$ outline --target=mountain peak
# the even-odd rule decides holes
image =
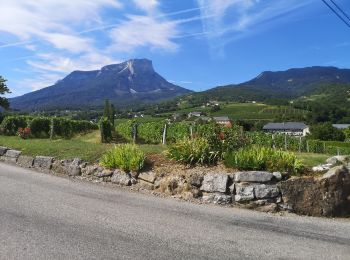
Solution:
[[[145,59],[132,59],[121,63],[109,65],[103,67],[99,70],[87,71],[74,71],[54,85],[10,100],[12,108],[32,110],[41,109],[71,108],[82,107],[101,106],[106,98],[110,99],[114,103],[120,106],[126,106],[132,102],[139,103],[156,102],[165,99],[192,92],[191,91],[175,85],[167,81],[154,70],[151,60]]]
[[[146,71],[150,72],[154,72],[152,61],[147,59],[130,59],[130,60],[117,64],[108,65],[103,67],[102,66],[101,72],[108,71],[117,71],[119,72],[124,70],[127,69],[132,73],[130,74],[134,74],[134,72],[141,72],[141,73]]]

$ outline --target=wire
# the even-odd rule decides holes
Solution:
[[[348,23],[335,9],[324,0],[321,1],[323,1],[325,5],[327,5],[330,10],[331,8],[331,11],[337,15],[339,19],[341,19],[350,29],[350,20]]]
[[[350,22],[350,17],[349,16],[336,2],[332,0],[330,0],[337,8]]]

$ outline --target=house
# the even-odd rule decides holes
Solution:
[[[202,112],[191,112],[188,114],[188,118],[194,117],[198,117],[202,116]]]
[[[218,124],[223,125],[228,127],[232,127],[232,123],[228,116],[220,116],[218,117],[213,117],[213,120]]]
[[[343,130],[349,128],[350,128],[350,124],[333,124],[333,127],[339,129],[339,130]]]
[[[281,123],[270,123],[266,124],[263,128],[264,131],[274,133],[278,133],[291,135],[296,136],[306,136],[309,132],[309,128],[305,123],[301,122],[285,122]]]

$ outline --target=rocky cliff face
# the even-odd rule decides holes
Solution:
[[[54,85],[10,100],[12,108],[24,110],[53,109],[61,109],[100,106],[105,99],[109,99],[114,103],[122,106],[130,103],[151,102],[155,102],[160,100],[177,96],[192,92],[168,82],[153,69],[152,61],[145,59],[134,59],[119,64],[109,65],[94,71],[75,71]]]

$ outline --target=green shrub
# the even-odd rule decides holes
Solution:
[[[226,166],[228,167],[235,168],[241,170],[260,170],[277,171],[293,173],[299,173],[303,167],[301,163],[292,152],[286,152],[265,147],[255,146],[251,146],[249,147],[243,148],[235,152],[231,152],[226,154],[224,160]]]
[[[132,171],[140,171],[144,167],[144,163],[146,158],[145,154],[141,151],[139,147],[135,145],[125,144],[117,145],[112,149],[102,156],[100,163],[102,166],[110,168],[118,168],[123,170],[127,172]]]
[[[331,123],[327,122],[328,123],[321,123],[316,125],[312,125],[310,128],[310,139],[313,139],[327,141],[344,141],[346,137],[344,133],[340,130],[334,127]]]
[[[5,117],[0,126],[0,130],[2,134],[7,135],[15,136],[16,135],[19,128],[25,128],[28,126],[28,122],[31,118],[30,117],[22,116],[8,116],[6,117]]]
[[[167,142],[171,143],[175,143],[176,141],[185,139],[190,137],[190,125],[187,123],[183,123],[179,122],[181,123],[174,123],[168,126],[167,131]]]
[[[220,151],[213,150],[209,142],[206,138],[198,137],[199,138],[181,140],[174,144],[169,146],[167,154],[170,159],[175,160],[179,162],[188,164],[192,165],[199,164],[215,164],[220,158]]]
[[[137,130],[137,137],[141,142],[149,144],[158,144],[162,142],[162,137],[165,124],[166,123],[160,122],[146,122],[148,123],[143,123],[138,125]]]
[[[40,117],[36,117],[38,118],[33,118],[29,123],[29,127],[31,131],[31,136],[35,138],[48,138],[50,135],[50,130],[51,120],[48,118]]]
[[[117,134],[127,141],[131,142],[132,140],[133,142],[133,127],[135,123],[131,120],[126,121],[128,122],[118,123],[116,127]]]
[[[87,133],[87,132],[98,129],[98,125],[95,124],[88,121],[79,120],[81,121],[67,119],[65,118],[54,118],[49,121],[52,121],[53,125],[53,137],[60,137],[69,139],[70,138],[77,134]]]
[[[113,136],[112,135],[113,130],[113,126],[109,119],[110,118],[104,117],[100,119],[100,126],[101,142],[103,143],[107,143],[111,141]]]

